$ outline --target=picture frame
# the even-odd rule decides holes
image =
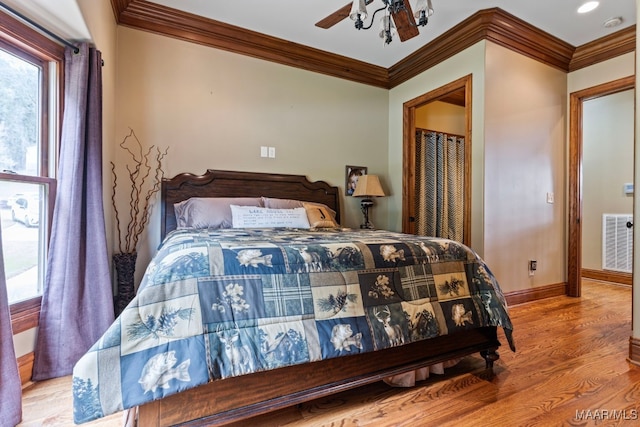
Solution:
[[[355,166],[347,165],[345,169],[345,196],[352,196],[356,186],[359,176],[366,175],[368,168],[365,166]]]

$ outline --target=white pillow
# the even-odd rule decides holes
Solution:
[[[232,219],[232,224],[233,228],[263,228],[280,227],[303,228],[310,228],[308,218],[304,207],[289,209],[276,209],[246,206],[231,205]]]

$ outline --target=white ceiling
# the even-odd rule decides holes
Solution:
[[[315,23],[351,1],[345,0],[151,0],[155,3],[192,13],[280,38],[388,68],[479,10],[498,7],[563,40],[574,46],[578,46],[634,24],[636,20],[635,0],[600,0],[600,5],[595,11],[579,16],[575,10],[586,0],[432,0],[435,12],[426,27],[420,29],[420,35],[406,42],[396,39],[386,47],[379,37],[377,23],[368,31],[357,31],[348,18],[329,29],[317,28]],[[609,30],[602,25],[605,20],[619,16],[623,18],[623,24]],[[377,8],[383,6],[382,0],[375,0],[368,7],[370,14]],[[410,0],[413,7],[416,0]]]
[[[358,31],[353,28],[353,21],[346,19],[329,29],[317,28],[315,23],[346,4],[348,0],[150,0],[156,3],[308,46],[345,56],[388,68],[479,10],[498,7],[575,46],[581,45],[636,23],[636,13],[635,0],[600,0],[600,5],[595,11],[579,16],[575,10],[586,0],[432,0],[435,11],[426,28],[420,28],[420,35],[403,43],[397,38],[389,45],[385,46],[377,33],[377,24],[368,31]],[[50,30],[64,38],[72,40],[87,40],[91,37],[84,23],[76,0],[2,0],[8,5],[41,23]],[[624,20],[621,26],[609,29],[602,26],[604,20],[619,16]],[[383,5],[382,0],[376,0],[368,6],[370,12]],[[416,0],[410,0],[413,7]]]

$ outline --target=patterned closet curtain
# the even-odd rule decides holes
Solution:
[[[447,238],[461,242],[463,241],[464,214],[464,137],[421,129],[416,129],[416,191],[415,202],[416,234],[421,235]]]

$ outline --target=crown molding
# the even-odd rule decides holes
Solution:
[[[563,41],[498,8],[492,8],[478,12],[390,68],[390,86],[394,87],[483,40],[488,40],[546,64],[564,71],[568,70],[574,47]]]
[[[634,52],[636,47],[636,25],[633,25],[617,32],[580,46],[576,48],[569,66],[569,72],[590,66],[595,64],[627,53]]]
[[[167,36],[268,61],[299,68],[383,88],[388,88],[388,72],[385,68],[288,41],[217,21],[142,0],[112,0],[118,24]]]
[[[111,0],[112,8],[113,8],[115,17],[118,24],[120,23],[119,19],[121,14],[128,8],[129,4],[134,2],[136,0]]]
[[[145,0],[111,0],[117,23],[121,25],[281,64],[378,87],[390,89],[410,79],[482,40],[490,41],[565,72],[573,71],[635,50],[635,25],[577,48],[498,8],[487,9],[478,12],[389,68],[382,67],[259,33],[167,7]]]

